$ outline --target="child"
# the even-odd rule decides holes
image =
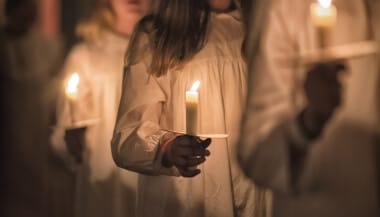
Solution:
[[[147,6],[148,1],[144,0],[139,1],[133,0],[99,0],[97,7],[89,18],[79,26],[78,33],[84,38],[84,42],[77,45],[69,55],[64,71],[68,78],[75,71],[79,76],[77,98],[71,105],[65,96],[58,107],[58,125],[64,128],[59,128],[54,132],[53,139],[54,148],[63,158],[75,160],[81,166],[77,173],[77,185],[75,201],[75,216],[84,217],[123,217],[134,216],[135,200],[136,176],[118,168],[113,164],[109,143],[111,139],[121,92],[123,58],[130,36],[136,23],[140,18]],[[73,129],[72,122],[81,123],[79,127]],[[95,122],[88,122],[99,119]]]
[[[200,216],[211,217],[252,216],[254,212],[254,188],[242,175],[235,161],[235,144],[238,136],[240,117],[245,102],[246,88],[246,78],[245,63],[241,55],[242,40],[244,36],[239,16],[235,12],[227,14],[215,14],[210,12],[209,3],[205,0],[160,0],[150,16],[145,17],[137,27],[127,52],[121,102],[112,144],[113,157],[118,166],[139,173],[138,186],[137,217],[169,217]],[[199,114],[198,134],[228,134],[228,139],[214,139],[209,147],[210,139],[202,140],[196,137],[172,132],[186,132],[185,93],[196,80],[200,80],[198,109]]]

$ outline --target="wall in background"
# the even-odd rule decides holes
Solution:
[[[41,30],[46,36],[51,37],[61,37],[65,45],[66,52],[79,40],[75,35],[75,28],[79,21],[85,17],[89,12],[94,4],[95,0],[39,0],[40,7],[39,16],[39,26]],[[0,4],[3,0],[0,0]],[[0,6],[1,9],[1,3]]]

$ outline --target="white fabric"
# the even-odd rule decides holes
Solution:
[[[217,217],[252,216],[256,207],[254,200],[254,187],[241,174],[237,167],[235,156],[235,147],[239,129],[240,115],[245,104],[246,88],[246,75],[245,64],[241,56],[241,48],[243,32],[240,21],[231,14],[212,15],[210,29],[207,43],[202,50],[180,69],[170,70],[167,75],[158,78],[147,74],[150,59],[149,54],[125,71],[123,91],[112,147],[114,158],[119,166],[139,173],[137,212],[137,217],[203,217]],[[204,164],[199,167],[203,172],[194,178],[186,178],[178,177],[178,173],[174,168],[166,169],[161,164],[161,152],[159,142],[164,133],[163,129],[185,132],[185,92],[197,79],[201,82],[199,92],[199,108],[200,122],[198,128],[200,134],[229,133],[228,139],[214,139],[210,147],[211,155]],[[147,48],[143,41],[139,49]]]
[[[316,34],[309,17],[310,5],[315,0],[272,0],[266,18],[267,22],[262,34],[259,52],[253,61],[249,76],[249,96],[242,130],[243,134],[239,148],[239,159],[245,171],[256,183],[274,190],[273,203],[273,215],[294,217],[303,216],[311,217],[316,216],[377,216],[378,206],[376,199],[376,179],[374,135],[378,125],[375,102],[379,96],[375,95],[376,81],[379,75],[378,56],[369,56],[358,59],[346,60],[350,71],[344,82],[344,102],[319,139],[309,144],[309,151],[303,174],[297,187],[298,195],[291,194],[289,162],[289,146],[297,142],[294,129],[295,116],[302,110],[305,104],[302,87],[306,69],[291,62],[287,65],[282,64],[289,56],[316,48]],[[338,10],[338,22],[334,31],[334,44],[338,45],[370,39],[364,1],[359,0],[333,0]],[[379,24],[373,26],[379,29]]]
[[[60,156],[72,167],[77,167],[77,183],[75,209],[75,215],[79,217],[121,217],[134,216],[135,200],[135,191],[137,183],[137,176],[130,172],[117,168],[112,159],[110,144],[120,98],[123,73],[123,57],[129,40],[109,32],[104,32],[103,36],[97,42],[84,42],[76,46],[71,52],[67,60],[64,70],[67,79],[74,72],[79,73],[80,81],[78,88],[78,98],[74,104],[70,104],[64,94],[64,84],[61,89],[62,96],[58,108],[58,124],[52,137],[53,147]],[[90,120],[99,119],[99,121],[87,125],[85,136],[86,144],[83,165],[74,165],[74,160],[67,151],[64,139],[64,131],[70,127],[72,119],[71,115],[75,116],[74,120],[86,123]],[[68,110],[72,105],[73,113]]]

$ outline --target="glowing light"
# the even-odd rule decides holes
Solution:
[[[324,8],[330,8],[332,4],[332,0],[318,0],[319,5]]]
[[[77,94],[78,90],[78,86],[80,81],[80,78],[78,73],[73,73],[68,81],[66,88],[66,92],[67,96],[71,98],[75,98]]]
[[[190,89],[190,91],[194,92],[198,92],[197,91],[200,85],[200,81],[198,80],[195,82],[194,82]]]

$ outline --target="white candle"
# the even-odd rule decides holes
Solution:
[[[199,96],[198,89],[200,85],[200,81],[195,81],[190,89],[191,90],[186,91],[186,133],[190,135],[196,135],[197,133],[197,126],[198,112]]]
[[[73,73],[70,77],[67,83],[65,91],[69,101],[69,106],[70,114],[72,122],[73,123],[75,122],[74,111],[75,101],[77,100],[78,94],[78,87],[80,80],[79,74],[77,73]]]
[[[335,25],[336,25],[337,15],[337,11],[336,7],[332,4],[332,0],[318,0],[318,3],[312,3],[310,8],[311,12],[311,20],[315,26],[316,28],[318,40],[318,45],[323,48],[328,46],[331,45],[332,36],[332,32]]]

